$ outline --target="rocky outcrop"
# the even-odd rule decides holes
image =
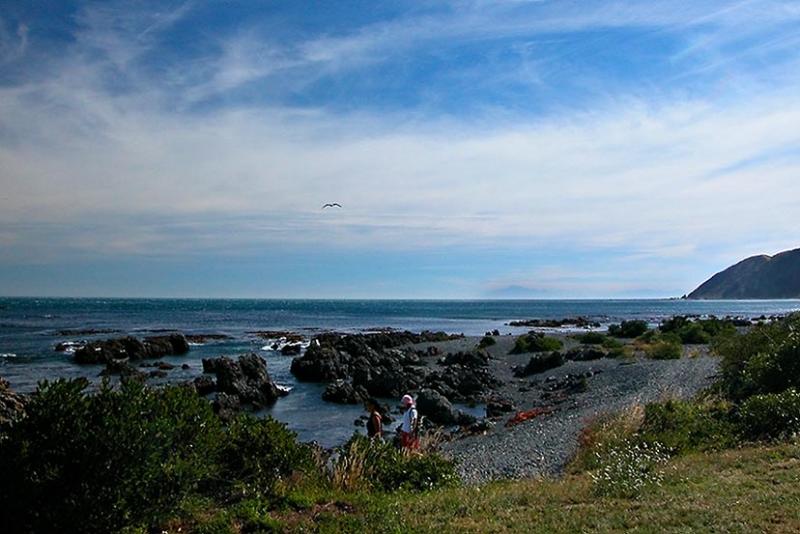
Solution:
[[[369,398],[369,394],[363,386],[359,385],[355,386],[350,382],[340,379],[328,384],[322,395],[322,399],[329,402],[344,404],[359,404],[363,403]]]
[[[216,374],[216,390],[220,393],[232,395],[238,398],[241,404],[248,404],[258,408],[269,406],[277,400],[282,394],[270,377],[267,368],[265,360],[254,353],[240,356],[237,361],[225,356],[212,359],[202,359],[204,373]]]
[[[565,362],[564,356],[559,352],[553,352],[549,353],[544,353],[536,354],[530,358],[529,362],[523,367],[519,366],[514,369],[514,375],[518,377],[523,377],[542,372],[563,365]]]
[[[443,395],[432,389],[424,389],[417,394],[416,405],[419,413],[432,422],[438,425],[461,425],[465,426],[473,424],[476,420],[475,417],[454,408],[451,402]]]
[[[560,328],[566,326],[579,328],[600,327],[600,323],[584,317],[573,317],[575,318],[551,319],[533,319],[512,321],[508,323],[509,326],[520,327]]]
[[[398,397],[402,394],[427,388],[438,391],[452,401],[474,400],[497,384],[488,369],[489,354],[484,351],[467,352],[448,355],[439,360],[441,368],[433,369],[422,358],[436,351],[419,351],[407,346],[403,347],[400,341],[416,341],[441,338],[440,334],[417,334],[401,333],[358,334],[354,335],[325,334],[315,339],[302,357],[292,360],[291,371],[300,380],[316,382],[331,382],[342,380],[356,387],[361,386],[369,395],[377,397]],[[330,390],[331,395],[339,389]]]
[[[608,351],[601,347],[593,345],[582,345],[580,346],[570,349],[565,355],[566,360],[580,361],[588,361],[603,358],[608,356]]]
[[[4,379],[0,377],[0,427],[13,422],[24,416],[25,410],[25,398],[21,395],[17,394],[12,391],[9,383]]]
[[[132,336],[107,340],[93,341],[76,350],[74,356],[76,363],[89,364],[107,363],[116,360],[137,360],[157,358],[172,355],[181,355],[189,352],[189,345],[185,337],[181,334],[171,334],[167,335],[147,337],[141,340]]]

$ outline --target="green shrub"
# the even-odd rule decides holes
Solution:
[[[780,393],[757,395],[750,397],[741,403],[738,413],[738,422],[742,435],[748,439],[780,439],[792,437],[800,431],[800,393],[794,387]]]
[[[648,331],[648,323],[642,320],[632,320],[628,321],[623,321],[619,324],[613,324],[609,326],[608,331],[609,335],[620,338],[636,338]]]
[[[0,444],[0,498],[4,504],[3,522],[7,532],[28,531],[59,531],[110,532],[131,524],[154,524],[177,505],[179,501],[199,488],[203,482],[216,477],[218,472],[213,459],[223,436],[223,428],[206,401],[187,388],[175,387],[153,390],[134,382],[123,383],[117,392],[104,385],[94,396],[86,394],[87,381],[43,382],[30,399],[26,418],[9,429]]]
[[[247,495],[273,495],[276,483],[295,472],[310,471],[313,465],[311,447],[297,442],[295,433],[290,431],[285,425],[269,417],[257,418],[249,414],[241,414],[229,425],[226,442],[220,454],[223,480],[234,481],[238,487],[232,489],[243,492]]]
[[[478,344],[479,349],[480,348],[486,348],[488,347],[496,344],[496,341],[493,336],[487,335],[482,338]]]
[[[800,314],[794,314],[780,321],[756,326],[748,333],[716,339],[713,349],[722,356],[721,369],[722,373],[721,386],[722,391],[734,400],[740,400],[756,394],[779,393],[791,387],[800,388]]]
[[[675,316],[662,322],[658,329],[663,333],[671,333],[678,336],[683,344],[707,344],[717,338],[729,336],[736,334],[736,328],[734,324],[731,320],[721,320],[714,317],[703,319],[693,319],[683,316]]]
[[[695,323],[690,323],[679,330],[677,334],[683,344],[706,344],[710,342],[713,337],[703,329],[702,325]]]
[[[563,346],[562,341],[553,337],[549,337],[537,332],[531,332],[517,338],[514,346],[510,352],[512,354],[516,354],[536,352],[540,352],[559,351]]]
[[[682,355],[682,348],[681,344],[667,339],[658,339],[645,347],[645,353],[647,357],[658,360],[679,359]]]
[[[574,336],[578,341],[583,344],[598,345],[604,345],[609,338],[605,335],[599,332],[590,331]]]
[[[674,455],[688,452],[723,449],[734,446],[737,442],[736,426],[732,420],[730,403],[716,400],[700,401],[687,401],[672,400],[662,403],[653,403],[646,405],[644,418],[640,431],[643,441],[663,443]]]
[[[458,479],[453,462],[436,453],[419,453],[407,454],[388,443],[372,441],[362,435],[354,435],[348,443],[340,449],[337,464],[346,467],[351,473],[356,472],[363,478],[360,485],[383,491],[405,490],[410,491],[422,491],[456,484]],[[358,481],[351,481],[351,487],[359,487]]]

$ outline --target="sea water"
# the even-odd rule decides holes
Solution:
[[[40,380],[84,376],[95,380],[102,367],[75,365],[69,352],[55,352],[57,343],[100,339],[130,334],[139,336],[153,335],[166,330],[178,330],[187,334],[227,334],[229,338],[192,346],[188,355],[162,359],[179,366],[168,374],[171,381],[188,380],[202,372],[201,358],[255,351],[265,358],[271,375],[277,383],[292,388],[291,393],[280,400],[267,412],[290,426],[304,440],[316,440],[327,447],[342,442],[354,432],[354,420],[364,412],[362,407],[327,404],[320,399],[323,385],[296,382],[289,370],[292,359],[270,348],[270,344],[251,333],[266,330],[288,330],[310,337],[324,331],[357,332],[386,328],[420,331],[429,330],[478,335],[497,328],[502,333],[520,333],[528,329],[508,326],[509,321],[524,319],[557,319],[580,316],[605,324],[627,319],[642,319],[654,324],[666,317],[679,314],[754,317],[783,314],[800,309],[800,300],[756,301],[620,300],[334,300],[114,299],[0,298],[0,375],[21,392],[32,391]],[[64,334],[60,332],[91,329],[104,331],[98,334]],[[185,362],[190,369],[180,369]]]

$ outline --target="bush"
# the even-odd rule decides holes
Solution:
[[[783,392],[775,394],[754,395],[740,404],[738,415],[738,421],[741,433],[746,439],[782,439],[792,437],[800,431],[800,392],[792,387]]]
[[[422,491],[456,484],[458,480],[454,463],[433,452],[423,453],[406,453],[387,443],[370,440],[362,435],[354,435],[348,443],[341,448],[333,470],[334,486],[343,489],[369,488],[384,491],[406,490],[411,491]]]
[[[680,338],[683,344],[707,344],[715,339],[736,334],[736,328],[733,321],[727,319],[721,320],[714,317],[706,319],[697,319],[693,320],[683,316],[676,316],[662,322],[659,328],[661,332],[674,334]]]
[[[661,443],[674,454],[690,452],[722,449],[734,446],[737,442],[736,426],[732,420],[730,403],[718,400],[692,401],[671,400],[661,403],[650,403],[645,408],[644,419],[640,430],[643,441]]]
[[[639,442],[635,440],[623,440],[622,442],[608,450],[598,460],[600,468],[590,474],[594,484],[594,491],[601,496],[607,496],[629,498],[638,497],[642,491],[651,486],[660,486],[663,481],[664,475],[663,466],[669,461],[669,455],[665,447],[657,442],[653,443]]]
[[[635,338],[643,334],[648,331],[648,323],[642,320],[631,320],[629,321],[623,321],[619,324],[613,324],[609,326],[608,331],[609,335],[620,338]]]
[[[681,344],[668,339],[658,339],[644,348],[646,356],[652,359],[660,360],[677,359],[681,358],[683,350]]]
[[[493,336],[487,335],[482,338],[478,344],[478,348],[486,348],[488,347],[496,344],[496,341]]]
[[[583,344],[598,345],[602,345],[608,340],[607,336],[599,332],[590,331],[590,332],[583,333],[575,336],[578,341]]]
[[[512,354],[539,352],[559,351],[563,346],[562,341],[553,337],[549,337],[537,332],[531,332],[517,338],[514,346],[510,352]]]
[[[269,417],[261,419],[248,414],[241,414],[229,425],[226,442],[219,454],[223,480],[230,481],[236,486],[227,488],[248,495],[273,495],[276,484],[294,472],[309,471],[313,468],[312,447],[297,442],[295,433],[290,431],[285,425]]]
[[[800,314],[794,314],[778,322],[755,326],[749,333],[718,339],[713,346],[714,350],[722,356],[721,368],[722,372],[721,387],[722,391],[734,400],[741,400],[753,395],[782,392],[789,388],[800,388]]]
[[[175,507],[179,501],[199,488],[204,482],[217,476],[218,471],[213,459],[224,434],[221,424],[206,401],[187,388],[175,387],[153,390],[134,382],[125,382],[117,392],[104,385],[96,395],[86,395],[87,381],[44,382],[30,398],[26,418],[9,429],[0,444],[0,497],[4,505],[3,521],[8,532],[29,531],[110,532],[132,524],[155,524]]]

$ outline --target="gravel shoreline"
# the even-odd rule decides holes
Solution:
[[[499,396],[513,400],[517,411],[540,407],[548,407],[552,412],[511,427],[504,426],[513,413],[495,419],[495,425],[484,435],[467,436],[444,443],[443,452],[457,461],[459,473],[466,484],[476,484],[497,480],[560,475],[576,451],[580,432],[592,418],[609,413],[617,412],[635,404],[651,402],[663,398],[689,398],[710,385],[718,370],[718,359],[708,355],[705,347],[686,348],[684,358],[676,360],[652,360],[640,357],[627,359],[602,359],[585,362],[569,361],[563,366],[535,375],[520,379],[513,376],[512,367],[526,361],[531,355],[507,355],[515,337],[502,335],[495,346],[491,347],[493,373],[504,382],[497,392]],[[543,399],[544,387],[568,375],[587,374],[585,391]],[[458,350],[476,342],[473,338],[439,345],[443,350]],[[562,337],[568,347],[577,342],[567,337]]]

